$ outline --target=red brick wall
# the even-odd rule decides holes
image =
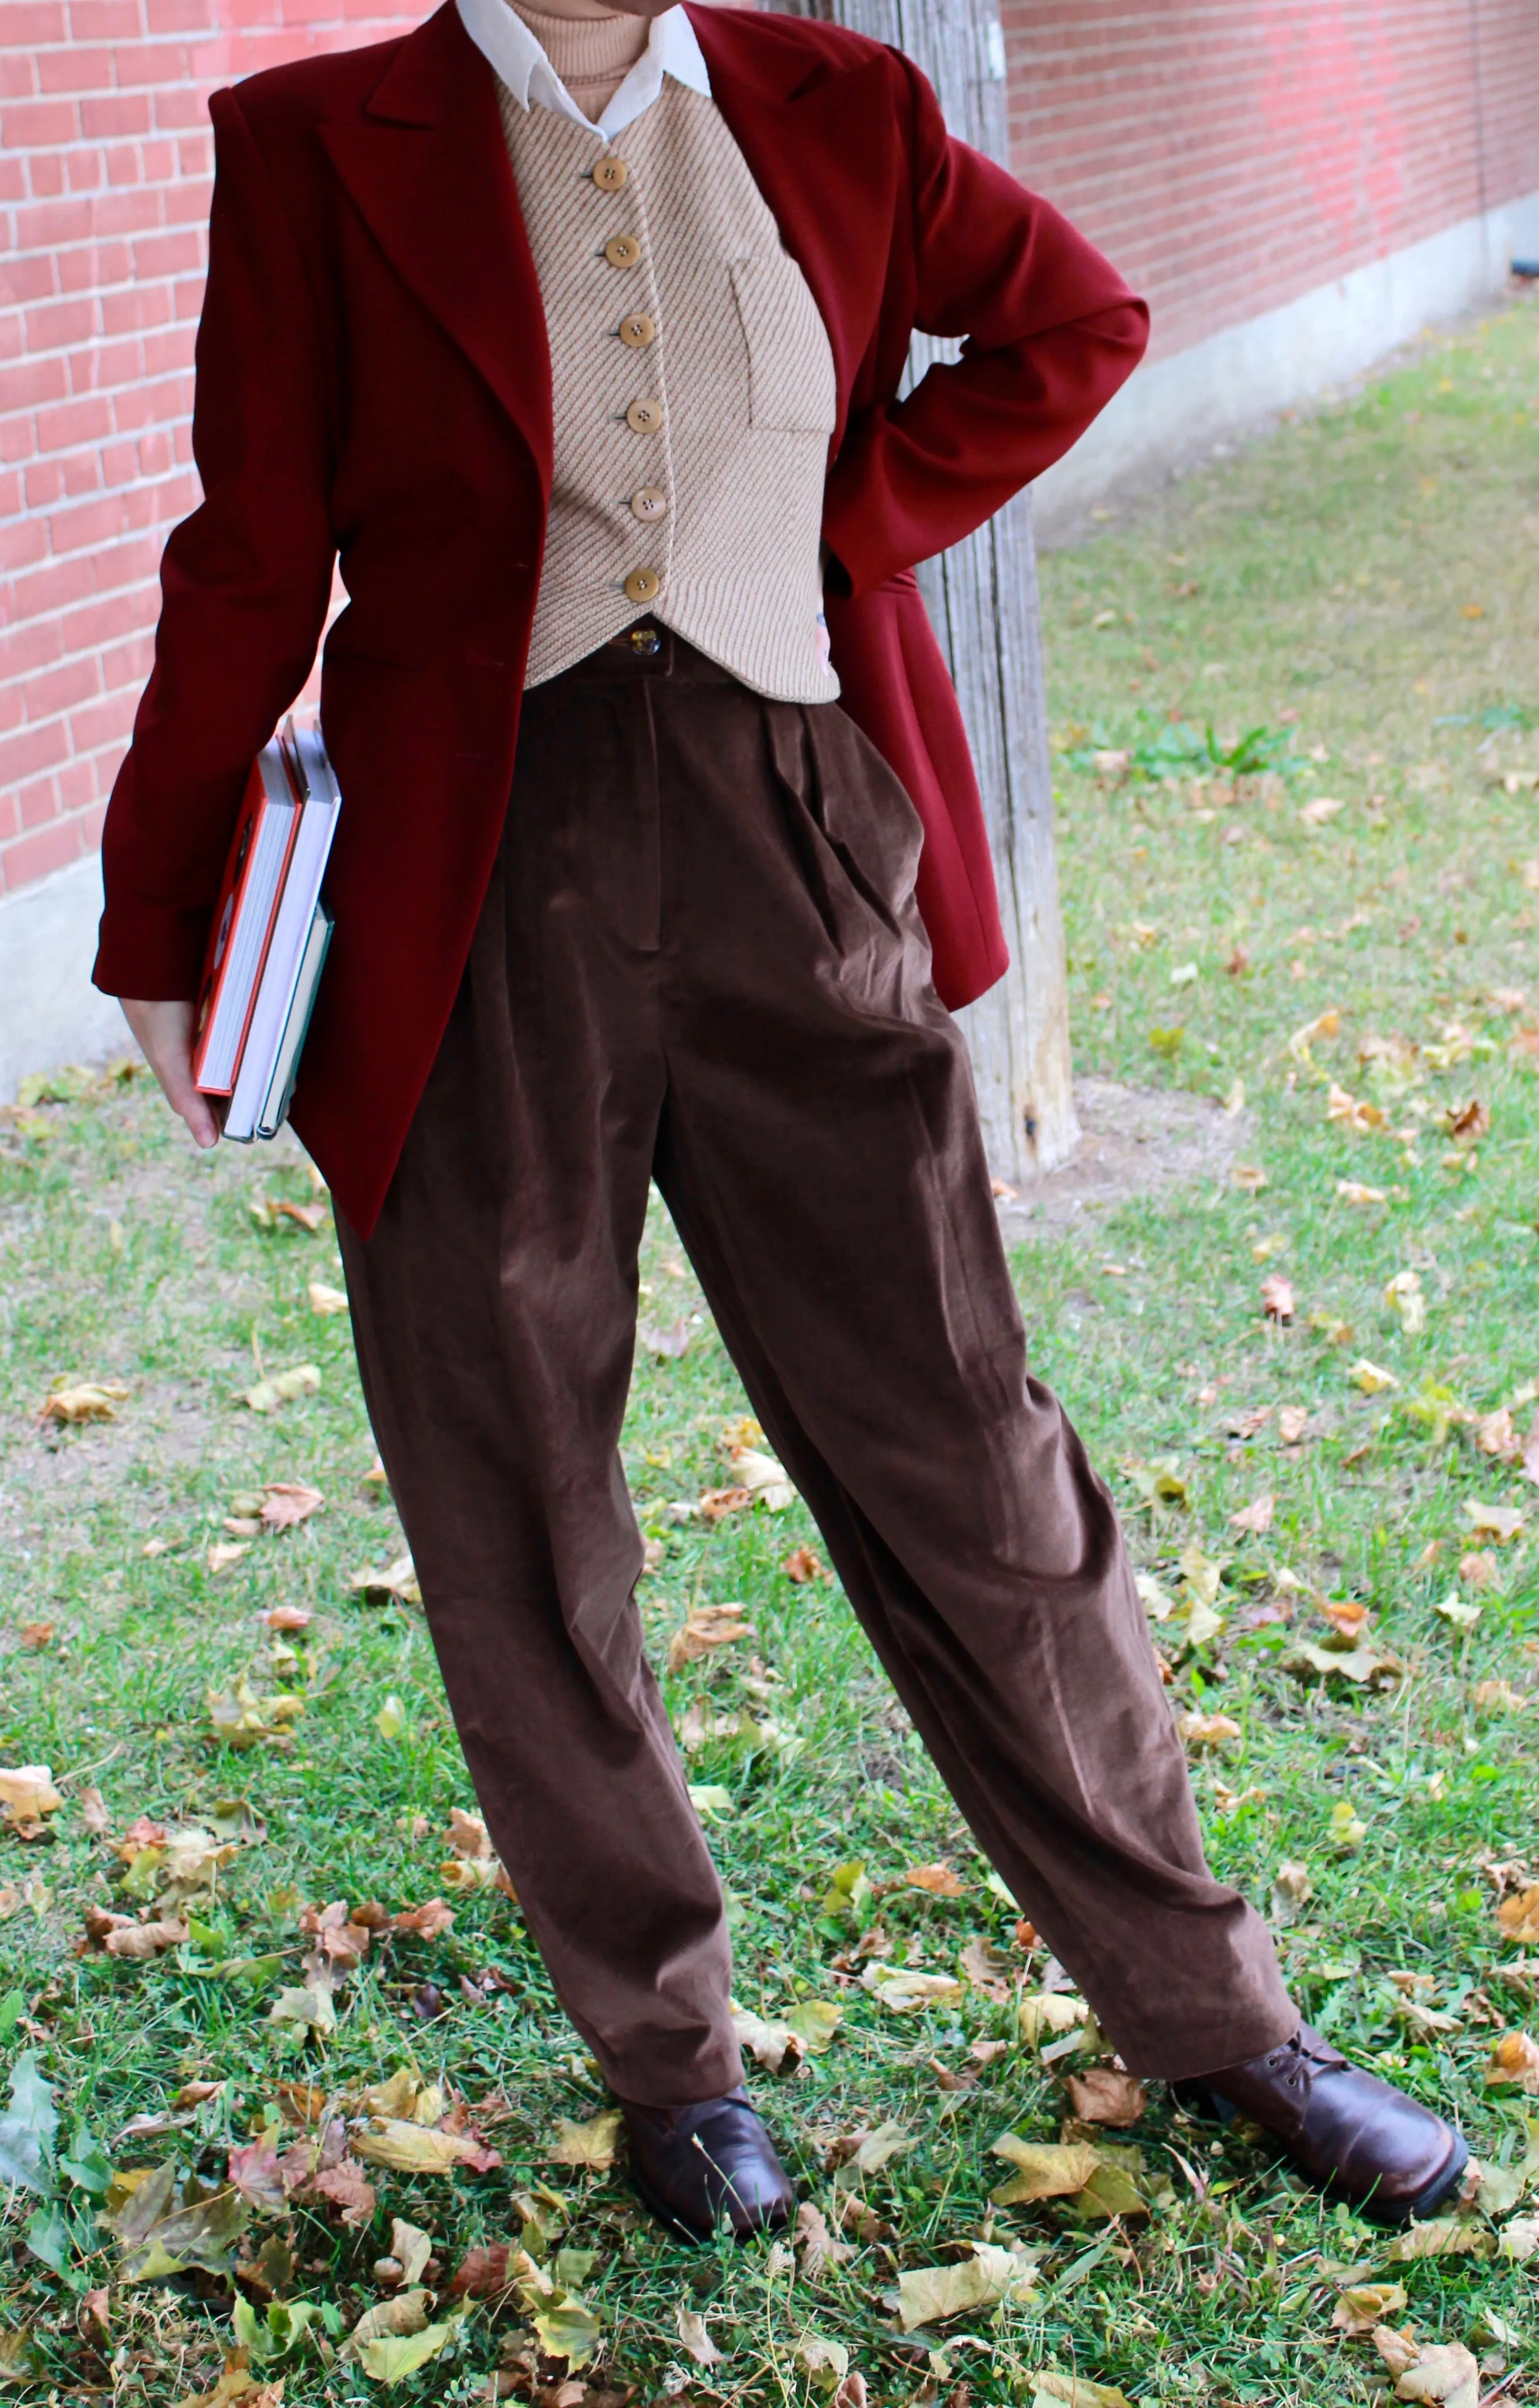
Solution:
[[[159,553],[167,529],[197,498],[188,443],[193,336],[199,304],[210,145],[204,103],[211,86],[283,57],[376,38],[427,11],[424,0],[7,0],[0,24],[0,205],[7,239],[0,294],[0,894],[22,886],[91,850],[150,659]],[[1077,217],[1155,303],[1158,349],[1169,352],[1539,182],[1539,51],[1532,0],[1005,0],[1016,170]],[[1479,109],[1472,24],[1480,33]]]
[[[427,12],[412,0],[7,0],[0,21],[0,206],[7,254],[0,265],[0,894],[22,886],[92,850],[151,657],[159,556],[167,530],[198,498],[189,440],[194,333],[200,304],[212,148],[205,100],[214,86],[280,59],[378,38]]]
[[[1001,0],[1009,62],[1013,165],[1025,181],[1052,197],[1097,240],[1153,305],[1153,355],[1169,354],[1497,204],[1539,189],[1539,12],[1533,0]]]

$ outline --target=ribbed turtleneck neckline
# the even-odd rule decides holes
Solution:
[[[516,0],[507,1],[539,42],[555,73],[579,105],[596,118],[646,49],[653,21],[639,15],[617,13],[597,18],[572,19],[538,10]]]

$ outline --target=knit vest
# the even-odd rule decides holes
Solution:
[[[819,546],[827,447],[837,410],[832,351],[813,297],[714,102],[668,77],[659,99],[611,141],[537,104],[526,110],[499,82],[499,110],[543,300],[552,366],[555,448],[550,520],[526,674],[527,685],[544,682],[644,617],[669,626],[758,693],[806,704],[838,697],[823,624]],[[601,106],[637,55],[636,20],[565,21],[520,8],[581,106]]]

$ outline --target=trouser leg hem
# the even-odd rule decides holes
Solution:
[[[1280,2001],[1221,2026],[1120,2042],[1119,2051],[1129,2070],[1139,2077],[1175,2083],[1213,2076],[1282,2044],[1297,2031],[1302,2019],[1299,2009],[1285,1996]]]

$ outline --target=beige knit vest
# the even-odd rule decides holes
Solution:
[[[760,694],[811,703],[838,697],[822,624],[819,546],[827,453],[837,404],[831,347],[812,294],[713,101],[668,78],[658,101],[611,141],[539,105],[526,109],[499,83],[501,118],[541,291],[550,343],[555,434],[552,507],[525,682],[542,683],[645,616],[664,623]],[[549,19],[524,12],[553,50]],[[583,52],[582,64],[603,76],[607,63]],[[567,29],[595,41],[592,24]]]

